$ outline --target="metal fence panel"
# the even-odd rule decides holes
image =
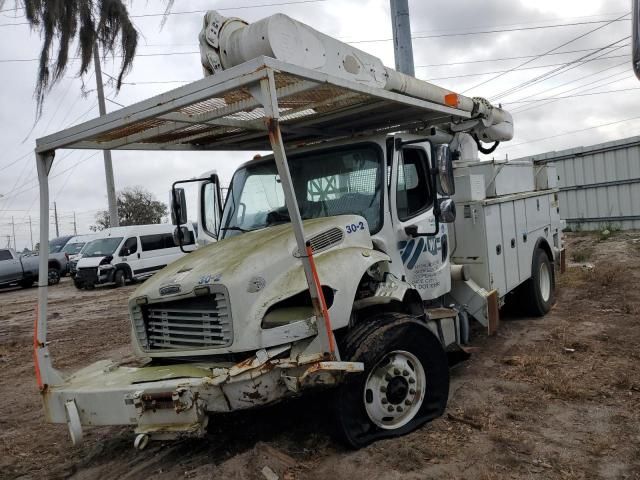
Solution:
[[[640,229],[640,136],[586,147],[582,147],[528,157],[537,163],[554,162],[558,171],[560,210],[561,219],[566,220],[568,227],[573,230],[597,230],[606,228],[621,229]]]

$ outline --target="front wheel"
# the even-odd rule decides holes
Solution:
[[[114,282],[116,287],[124,287],[126,283],[126,278],[125,274],[123,270],[117,270],[114,275]]]
[[[406,434],[443,413],[448,399],[449,377],[447,358],[440,342],[423,323],[408,315],[391,313],[379,316],[353,329],[343,343],[343,359],[356,362],[364,362],[365,371],[359,374],[350,374],[336,393],[335,407],[340,431],[347,442],[354,448],[361,448],[374,441]]]

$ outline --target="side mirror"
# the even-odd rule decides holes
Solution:
[[[171,213],[172,223],[175,225],[182,225],[187,223],[187,211],[185,190],[182,188],[175,188],[175,186],[172,190]]]
[[[632,0],[632,65],[637,78],[640,80],[640,0]]]
[[[185,241],[189,236],[189,229],[185,226],[177,226],[173,232],[173,239],[175,246],[179,246],[187,245],[190,244]]]
[[[448,198],[444,198],[439,200],[440,207],[438,220],[443,223],[453,223],[456,218],[456,210],[455,203],[452,199]]]
[[[441,144],[436,147],[435,152],[435,165],[438,171],[437,182],[437,190],[440,195],[445,196],[451,196],[455,194],[455,187],[453,169],[453,163],[452,154],[449,146],[445,144]]]

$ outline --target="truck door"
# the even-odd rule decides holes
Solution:
[[[127,263],[131,270],[132,277],[135,276],[137,271],[140,270],[142,263],[140,250],[138,247],[138,239],[135,235],[126,239],[121,248],[119,254],[120,258],[119,261]]]
[[[446,225],[440,223],[438,234],[433,234],[437,228],[433,210],[434,203],[437,199],[437,193],[431,188],[431,145],[427,142],[404,146],[395,152],[392,170],[392,179],[390,189],[391,211],[398,250],[403,263],[406,281],[414,285],[424,300],[436,299],[449,291],[451,282],[448,255],[448,241]],[[416,226],[418,235],[410,234],[406,231],[416,231]]]
[[[14,257],[10,249],[2,249],[0,252],[0,283],[6,283],[18,280],[22,277],[22,266],[19,258],[14,258]]]

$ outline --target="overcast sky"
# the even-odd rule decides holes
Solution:
[[[410,0],[412,34],[417,37],[413,42],[416,76],[468,95],[492,98],[606,45],[614,45],[588,58],[603,57],[580,65],[554,77],[499,98],[515,116],[515,139],[500,146],[494,156],[512,158],[639,135],[640,119],[618,122],[640,116],[640,90],[626,90],[640,87],[631,70],[629,39],[631,22],[626,20],[612,23],[526,65],[522,69],[494,77],[598,27],[630,11],[629,0]],[[185,83],[150,84],[141,82],[190,81],[201,78],[197,39],[202,21],[202,13],[176,14],[199,9],[224,9],[223,14],[254,21],[277,12],[287,14],[331,36],[335,36],[381,58],[387,66],[394,66],[391,41],[361,42],[391,38],[389,0],[329,0],[287,5],[256,7],[261,4],[284,3],[288,0],[176,0],[164,28],[160,29],[161,17],[133,18],[141,34],[138,55],[121,91],[116,94],[112,85],[106,84],[107,97],[125,106]],[[81,80],[76,77],[78,64],[72,61],[64,79],[48,95],[43,116],[33,129],[35,110],[33,95],[37,66],[35,61],[9,61],[38,58],[41,38],[26,25],[9,25],[24,22],[21,10],[0,13],[0,126],[0,245],[5,246],[13,215],[18,249],[30,247],[29,214],[33,222],[34,243],[38,237],[38,194],[33,149],[36,138],[98,115],[93,71],[85,79],[86,96],[81,95]],[[113,152],[116,189],[140,184],[166,202],[171,182],[217,168],[226,184],[239,163],[252,157],[253,153],[182,153]],[[67,151],[58,153],[51,176],[50,198],[57,203],[61,234],[73,234],[72,218],[75,210],[80,234],[88,231],[97,210],[106,208],[106,192],[101,152]],[[129,9],[133,16],[164,11],[164,2],[133,0]],[[117,63],[108,58],[102,70],[113,75],[117,72]],[[529,100],[579,94],[573,98],[533,103]],[[579,25],[548,28],[535,27],[579,22]],[[451,35],[499,29],[503,32]],[[114,111],[119,106],[108,101],[107,110]],[[4,10],[13,5],[7,0]],[[512,56],[522,59],[501,60]]]

